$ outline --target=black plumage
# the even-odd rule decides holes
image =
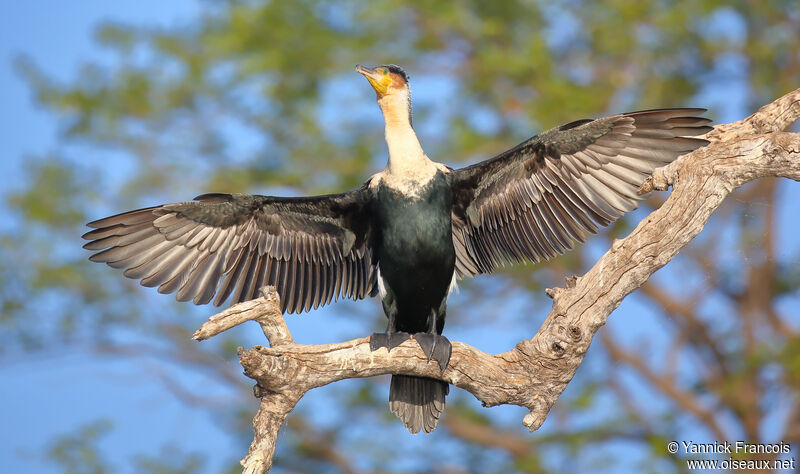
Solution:
[[[449,342],[443,336],[447,296],[453,279],[491,272],[506,263],[546,260],[564,252],[637,206],[637,188],[653,170],[708,142],[693,137],[710,131],[709,120],[697,116],[705,109],[664,109],[626,113],[593,120],[580,120],[549,130],[481,163],[455,170],[430,162],[422,152],[403,107],[409,107],[408,76],[395,65],[373,69],[358,67],[375,89],[386,120],[390,162],[386,170],[370,178],[361,188],[341,194],[294,198],[236,194],[204,194],[193,201],[136,210],[91,222],[85,248],[96,252],[89,259],[124,270],[124,275],[164,293],[177,293],[177,299],[198,304],[247,301],[258,296],[259,287],[276,285],[284,312],[307,311],[343,297],[359,299],[380,294],[389,323],[386,334],[373,336],[372,349],[391,348],[412,336],[444,368],[449,358]],[[412,432],[433,431],[444,408],[448,385],[437,380],[394,375],[390,391],[390,407]]]
[[[706,109],[660,109],[622,114],[595,120],[580,120],[542,133],[493,158],[453,172],[453,188],[455,195],[453,210],[453,230],[459,277],[487,273],[508,262],[546,260],[573,248],[575,242],[584,242],[586,237],[636,207],[639,198],[636,192],[643,181],[655,168],[665,165],[679,156],[706,144],[706,140],[689,137],[709,132],[708,119],[692,116]]]
[[[195,201],[151,207],[116,215],[89,223],[95,230],[85,233],[84,238],[91,240],[84,248],[101,251],[89,257],[92,261],[104,262],[115,268],[125,269],[124,275],[141,281],[144,286],[157,287],[161,293],[177,293],[178,300],[204,304],[210,302],[215,295],[214,304],[219,306],[232,295],[232,304],[257,297],[259,287],[276,285],[284,311],[292,313],[306,311],[342,297],[358,299],[375,294],[377,289],[368,213],[369,199],[364,196],[367,190],[363,188],[348,193],[315,197],[287,198],[233,194],[207,194],[196,197]]]

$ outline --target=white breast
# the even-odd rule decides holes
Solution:
[[[420,197],[420,192],[434,177],[437,171],[441,171],[444,173],[450,172],[448,168],[441,164],[426,160],[426,162],[417,161],[415,164],[407,163],[398,164],[392,163],[384,170],[374,175],[370,178],[370,187],[374,187],[381,183],[388,187],[397,191],[405,196]]]

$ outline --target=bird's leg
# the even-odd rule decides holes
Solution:
[[[370,350],[375,351],[383,347],[387,348],[389,351],[388,333],[379,333],[375,332],[370,337]]]
[[[442,372],[448,365],[452,350],[451,342],[444,336],[437,334],[436,326],[437,318],[436,312],[432,311],[431,317],[429,319],[429,328],[427,333],[415,333],[413,336],[429,360],[434,359],[439,365]]]
[[[383,333],[373,333],[370,337],[370,346],[371,352],[383,347],[385,347],[389,351],[400,345],[411,337],[410,333],[399,331],[394,331],[387,329],[387,331]]]
[[[384,310],[388,317],[388,323],[386,333],[373,333],[370,338],[370,346],[371,352],[383,347],[389,351],[398,346],[411,337],[409,333],[395,330],[395,320],[396,310],[391,303],[391,298],[385,298],[383,302]]]

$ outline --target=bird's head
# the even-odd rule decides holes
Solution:
[[[370,68],[358,64],[354,70],[365,76],[376,92],[378,103],[382,111],[387,124],[401,122],[411,124],[411,99],[407,73],[401,67],[394,65],[386,65]]]
[[[365,76],[376,92],[379,100],[384,96],[397,94],[408,90],[409,86],[408,81],[408,76],[404,70],[400,67],[395,65],[384,65],[373,68],[369,68],[362,65],[357,65],[354,70]]]

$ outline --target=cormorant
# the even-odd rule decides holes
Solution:
[[[232,304],[257,297],[262,286],[276,285],[284,312],[308,311],[342,297],[360,299],[379,294],[388,322],[387,332],[371,336],[371,349],[392,348],[411,337],[444,369],[450,357],[450,343],[442,334],[448,294],[458,279],[488,273],[507,263],[546,260],[568,250],[637,205],[637,188],[653,170],[708,142],[694,137],[710,130],[708,119],[695,116],[706,109],[690,108],[649,110],[575,121],[547,131],[485,161],[457,170],[432,161],[425,154],[412,127],[408,76],[399,66],[389,65],[370,68],[358,65],[355,70],[365,76],[375,91],[383,115],[389,155],[387,168],[369,178],[361,188],[340,194],[293,198],[238,194],[203,194],[191,201],[139,209],[91,222],[85,248],[96,252],[89,259],[125,270],[123,274],[163,293],[177,292],[177,300],[219,305],[230,297]],[[435,379],[393,375],[390,388],[390,408],[412,433],[433,431],[443,410],[449,385]]]

